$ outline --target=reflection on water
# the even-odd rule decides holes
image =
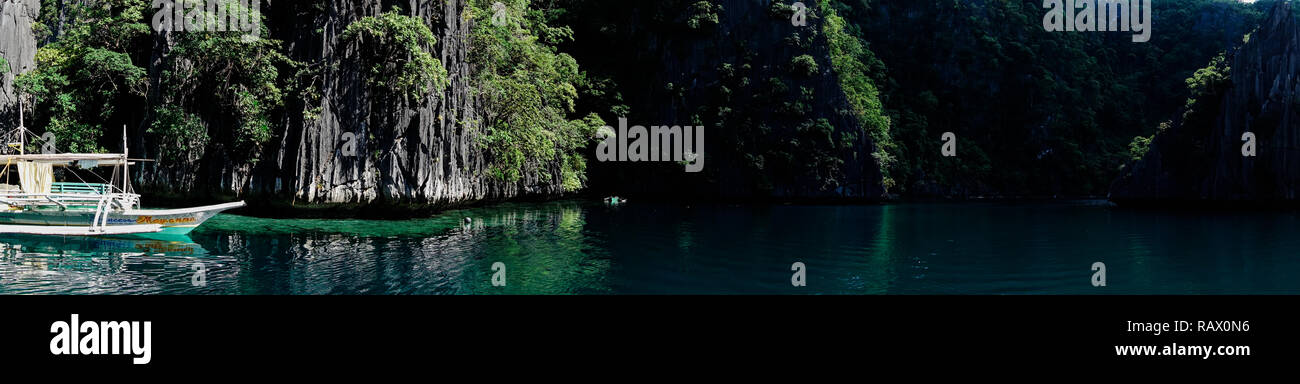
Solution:
[[[120,293],[160,293],[180,289],[182,293],[191,282],[189,278],[180,274],[188,265],[200,261],[217,265],[219,258],[211,258],[203,247],[185,236],[166,235],[130,237],[72,237],[0,234],[0,293],[10,294],[43,293],[115,294]]]
[[[1296,213],[1215,213],[1183,214],[1119,210],[1097,201],[1018,204],[977,203],[840,206],[757,206],[638,204],[610,207],[595,203],[563,201],[543,203],[516,203],[447,212],[434,218],[394,221],[340,220],[281,220],[220,215],[189,236],[102,238],[0,236],[0,294],[574,294],[635,293],[905,294],[1299,293],[1300,223]],[[1108,288],[1091,287],[1092,262],[1106,262]],[[806,264],[808,287],[791,287],[791,263]],[[493,263],[505,264],[507,286],[492,286]]]

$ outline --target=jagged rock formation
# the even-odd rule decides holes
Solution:
[[[203,157],[195,180],[185,183],[188,172],[166,169],[143,175],[144,185],[183,185],[182,193],[204,189],[298,203],[367,203],[448,205],[490,199],[502,199],[527,194],[548,196],[563,193],[559,180],[526,179],[514,184],[492,179],[485,171],[484,151],[477,145],[477,132],[469,125],[480,116],[469,84],[472,69],[466,60],[473,21],[462,17],[468,5],[464,0],[426,0],[403,2],[404,13],[424,19],[438,38],[435,55],[448,70],[450,86],[440,93],[430,94],[417,104],[409,105],[375,97],[355,65],[358,53],[339,41],[344,29],[353,21],[389,10],[396,2],[375,0],[336,0],[316,2],[279,3],[263,9],[273,38],[286,42],[291,59],[321,68],[313,80],[319,92],[288,103],[286,112],[275,128],[275,140],[257,165],[237,164],[216,153]],[[160,36],[154,58],[166,54],[166,35]],[[343,145],[355,145],[363,156],[344,156]],[[343,136],[349,132],[356,140],[349,144]],[[158,68],[153,66],[150,77],[158,77]]]
[[[40,0],[1,0],[0,5],[0,60],[0,69],[4,74],[0,82],[0,129],[7,130],[17,126],[18,119],[16,106],[18,101],[13,89],[13,82],[16,75],[32,68],[35,64],[37,45],[32,29],[32,23],[40,12]]]
[[[1110,198],[1119,203],[1196,201],[1222,203],[1242,203],[1295,202],[1300,195],[1300,28],[1293,10],[1294,5],[1289,1],[1276,3],[1258,30],[1251,34],[1248,41],[1230,56],[1230,82],[1222,93],[1197,101],[1211,108],[1210,113],[1188,115],[1154,138],[1146,155],[1126,166],[1122,175],[1112,185]],[[1256,157],[1243,156],[1243,135],[1248,131],[1256,136]]]

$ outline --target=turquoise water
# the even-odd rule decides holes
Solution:
[[[190,235],[122,239],[0,236],[0,294],[752,294],[1300,294],[1300,213],[1178,213],[1123,210],[1101,201],[805,206],[634,204],[612,207],[590,202],[562,201],[542,203],[514,203],[448,212],[435,218],[395,221],[345,220],[280,220],[221,214]],[[805,265],[807,287],[791,286],[793,262]],[[1106,287],[1093,287],[1093,262],[1106,263]],[[504,265],[504,286],[493,286],[493,263]]]

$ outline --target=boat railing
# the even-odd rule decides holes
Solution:
[[[112,186],[108,184],[98,183],[68,182],[54,182],[51,186],[51,193],[67,193],[90,194],[104,194],[112,191]]]

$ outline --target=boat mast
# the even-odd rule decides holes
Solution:
[[[129,162],[128,153],[129,151],[127,135],[127,128],[125,124],[123,126],[123,134],[122,138],[123,142],[122,161],[122,174],[123,178],[122,185],[122,193],[130,193],[128,190],[128,180]]]
[[[19,103],[19,116],[20,114],[19,129],[18,127],[20,139],[19,143],[20,155],[25,155],[25,133],[23,109],[23,98],[20,94],[18,105]]]

